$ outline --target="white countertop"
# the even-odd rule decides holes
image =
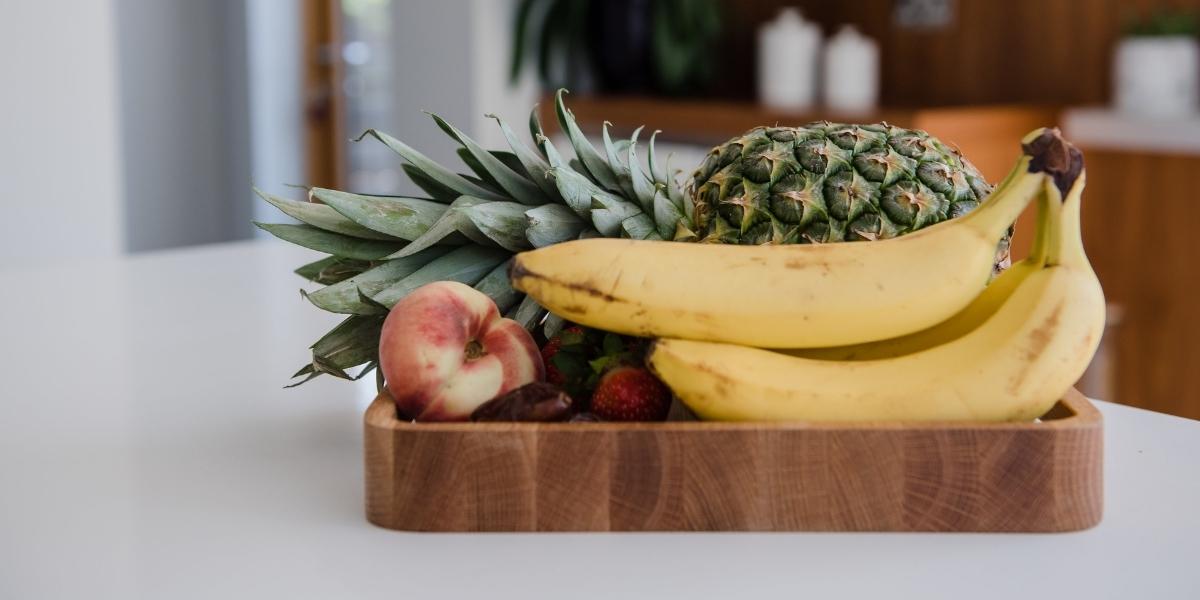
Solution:
[[[311,255],[281,243],[261,242],[208,247],[118,260],[79,261],[47,269],[0,268],[0,375],[0,599],[369,598],[684,598],[813,597],[916,598],[1200,598],[1200,423],[1101,402],[1106,421],[1106,513],[1102,524],[1089,531],[1067,534],[561,534],[475,535],[407,534],[373,528],[362,517],[361,413],[374,384],[355,387],[326,377],[289,391],[280,387],[306,359],[305,348],[336,320],[299,298],[300,279],[289,272]]]

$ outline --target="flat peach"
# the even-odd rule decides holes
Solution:
[[[544,366],[533,338],[519,323],[500,316],[493,301],[482,293],[461,283],[442,281],[425,285],[405,297],[392,308],[384,323],[380,341],[380,365],[389,391],[402,414],[423,421],[444,421],[465,420],[475,408],[493,398],[526,384],[544,379]]]

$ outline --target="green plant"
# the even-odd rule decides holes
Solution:
[[[577,76],[579,67],[589,61],[586,45],[587,16],[590,0],[520,0],[515,19],[510,77],[513,82],[519,77],[528,56],[535,58],[539,80],[547,87],[578,87],[573,79]],[[565,78],[557,79],[551,63],[556,54],[565,62]]]
[[[659,0],[654,2],[652,51],[659,87],[663,92],[678,93],[688,90],[691,86],[707,84],[712,78],[714,69],[711,48],[721,31],[720,7],[717,0]]]
[[[532,58],[535,62],[539,80],[548,88],[565,86],[578,88],[581,66],[594,67],[597,54],[604,50],[590,47],[588,34],[597,10],[604,8],[604,3],[588,0],[522,0],[517,9],[514,26],[513,47],[510,76],[514,81],[519,77],[527,61]],[[656,89],[668,93],[680,93],[709,82],[714,74],[712,48],[721,31],[720,4],[718,0],[650,0],[649,15],[651,25],[650,58]],[[556,68],[555,60],[562,61],[562,68]]]
[[[1187,36],[1195,37],[1200,36],[1200,20],[1196,11],[1161,9],[1144,18],[1136,17],[1128,20],[1124,33],[1129,36],[1142,37]]]

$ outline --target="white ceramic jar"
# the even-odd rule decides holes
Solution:
[[[1125,38],[1116,49],[1114,74],[1115,104],[1120,111],[1141,116],[1165,118],[1191,116],[1200,111],[1200,43],[1192,36],[1146,36]]]
[[[872,39],[862,34],[852,25],[845,25],[827,43],[824,52],[822,88],[825,106],[833,111],[841,113],[866,113],[876,108],[879,92],[880,68],[880,54],[878,46]]]
[[[759,99],[765,105],[776,110],[797,111],[813,108],[817,95],[818,63],[822,36],[819,28],[816,24],[805,21],[798,10],[789,7],[784,9],[776,19],[761,26],[758,33],[757,74]]]

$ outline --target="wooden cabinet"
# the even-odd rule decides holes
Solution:
[[[1120,308],[1122,322],[1111,330],[1115,387],[1113,401],[1200,420],[1200,312],[1196,309],[1200,289],[1200,200],[1196,194],[1196,178],[1200,172],[1200,156],[1125,152],[1084,148],[1088,179],[1082,214],[1085,246],[1110,302]]]

